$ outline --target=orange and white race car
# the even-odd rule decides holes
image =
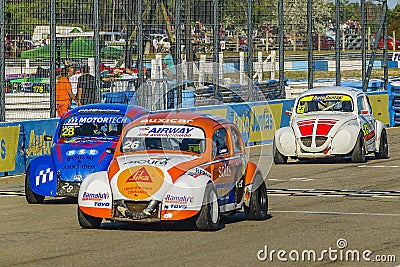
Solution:
[[[164,112],[147,115],[136,120],[125,127],[122,133],[113,158],[107,171],[93,173],[84,180],[80,188],[78,199],[78,220],[82,228],[99,228],[103,220],[137,222],[156,222],[186,220],[193,223],[198,230],[218,230],[221,213],[231,213],[244,209],[247,219],[258,220],[266,219],[268,203],[266,186],[261,172],[255,163],[249,162],[246,158],[244,146],[239,130],[234,124],[219,116],[187,112]]]

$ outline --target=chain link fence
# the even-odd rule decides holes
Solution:
[[[365,48],[370,54],[375,39],[371,39],[385,20],[380,18],[386,3],[370,4],[363,8],[357,3],[352,14],[336,8],[335,3],[328,4],[322,0],[314,1],[283,0],[267,1],[263,0],[229,1],[207,0],[139,0],[135,1],[117,0],[31,1],[1,0],[0,22],[3,44],[0,49],[1,94],[0,121],[31,120],[56,116],[56,83],[62,68],[89,66],[90,72],[96,79],[98,99],[108,103],[134,102],[151,109],[175,108],[184,106],[192,98],[194,105],[199,105],[251,101],[284,97],[285,71],[307,71],[310,83],[320,55],[312,51],[324,50],[331,56],[339,58],[342,50],[362,51],[361,15],[365,9],[364,29],[368,29]],[[175,69],[173,75],[179,86],[172,88],[176,93],[167,95],[165,101],[150,100],[149,90],[139,89],[149,80],[155,81],[144,86],[163,84],[165,57],[170,54],[174,65],[183,66]],[[122,72],[131,74],[135,78],[122,76]],[[337,32],[343,37],[338,43]],[[250,77],[251,83],[243,77]]]

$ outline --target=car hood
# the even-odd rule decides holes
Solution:
[[[116,159],[120,170],[110,177],[112,190],[115,198],[126,198],[134,200],[142,200],[150,198],[159,200],[163,198],[165,194],[169,189],[182,175],[191,171],[200,174],[209,174],[201,168],[196,168],[206,163],[208,161],[199,155],[189,154],[159,153],[161,154],[145,154],[127,155],[121,156]]]
[[[117,137],[103,137],[97,138],[89,137],[81,138],[82,137],[65,140],[60,140],[53,148],[53,160],[58,174],[61,180],[65,181],[76,182],[82,181],[87,175],[94,172],[107,170],[108,167],[113,155],[106,153],[106,149],[112,147],[116,146],[118,139]]]
[[[344,114],[343,112],[328,112],[324,113],[311,113],[306,115],[302,115],[296,116],[292,119],[291,126],[297,138],[311,136],[324,136],[333,135],[342,125],[357,122],[357,118],[354,114],[348,113]]]

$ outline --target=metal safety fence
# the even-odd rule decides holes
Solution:
[[[138,103],[151,109],[176,108],[192,103],[196,105],[215,104],[245,101],[258,101],[261,97],[269,99],[283,98],[287,79],[284,74],[291,71],[303,71],[312,87],[313,71],[340,71],[338,60],[346,51],[359,51],[359,60],[363,59],[363,73],[367,73],[367,51],[372,55],[376,48],[391,48],[374,36],[386,36],[384,25],[387,7],[386,1],[341,4],[338,0],[329,2],[318,0],[299,1],[295,0],[248,0],[244,1],[192,0],[139,0],[135,1],[119,0],[79,0],[69,1],[47,0],[43,1],[0,0],[0,36],[3,43],[0,47],[0,121],[30,120],[57,116],[57,96],[56,84],[63,69],[70,69],[70,77],[85,69],[95,79],[96,101]],[[174,93],[163,94],[154,100],[155,94],[149,94],[149,86],[160,88],[168,83],[171,68],[175,85],[170,88]],[[318,63],[319,49],[334,59],[329,62]],[[76,78],[72,84],[73,94],[78,94]]]

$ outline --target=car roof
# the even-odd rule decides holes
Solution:
[[[198,112],[176,111],[171,111],[167,112],[158,112],[149,114],[141,117],[130,124],[130,126],[148,124],[170,124],[197,126],[200,127],[207,132],[212,130],[215,127],[221,124],[233,124],[226,119],[220,116],[212,114],[207,114]]]
[[[310,89],[302,93],[298,98],[308,95],[319,94],[345,94],[351,96],[352,98],[356,98],[359,94],[364,93],[362,90],[351,87],[339,86],[338,87],[332,86],[329,86],[325,87],[319,87]]]
[[[101,103],[97,104],[90,104],[82,106],[77,107],[68,112],[65,116],[69,116],[79,114],[124,114],[132,118],[142,114],[146,114],[147,112],[144,108],[137,106],[130,105],[124,104],[110,104]]]

